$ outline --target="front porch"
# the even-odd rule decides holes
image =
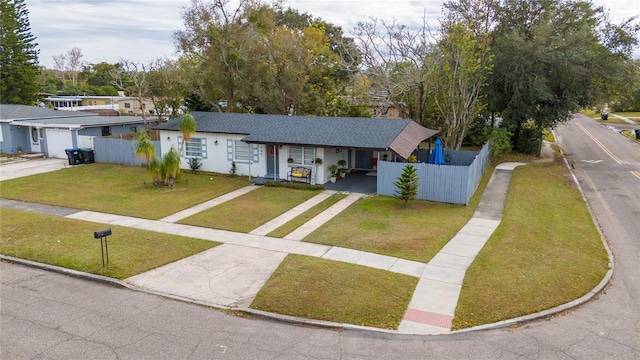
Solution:
[[[345,178],[338,178],[336,182],[334,183],[329,182],[324,184],[326,190],[342,191],[356,193],[373,194],[377,193],[377,176],[375,172],[371,171],[357,171],[347,175]]]

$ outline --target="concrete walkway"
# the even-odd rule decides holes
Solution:
[[[446,334],[450,332],[455,312],[466,271],[500,223],[513,168],[526,163],[505,163],[497,166],[470,221],[442,248],[427,265],[419,281],[411,301],[398,329],[399,333],[416,334]]]
[[[356,193],[352,193],[316,216],[312,219],[284,237],[283,239],[300,241],[301,240],[315,230],[337,215],[356,201],[364,196],[364,194]]]
[[[636,125],[635,124],[637,123],[632,120],[625,117],[623,117],[613,113],[610,113],[610,115],[617,118],[622,120],[626,122],[627,123]]]
[[[250,232],[250,234],[259,235],[266,235],[300,215],[311,208],[327,199],[337,192],[325,190],[321,193],[308,200],[270,221],[257,228]]]
[[[235,190],[203,203],[195,206],[173,214],[162,219],[159,221],[169,222],[173,223],[198,213],[216,206],[240,196],[250,192],[257,189],[259,187],[255,185],[251,185]]]

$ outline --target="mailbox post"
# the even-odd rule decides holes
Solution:
[[[107,236],[111,235],[112,233],[110,228],[106,228],[106,229],[99,230],[95,232],[94,233],[94,238],[97,239],[99,238],[101,242],[102,265],[104,268],[105,264],[105,253],[106,255],[106,261],[107,265],[109,263],[108,248]]]

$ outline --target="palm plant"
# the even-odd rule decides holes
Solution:
[[[185,143],[191,140],[191,136],[196,132],[196,122],[194,117],[190,113],[186,113],[180,120],[179,128],[181,133],[182,133],[183,139],[179,153],[181,155],[184,149]]]
[[[162,182],[163,177],[164,179],[164,173],[163,164],[157,157],[153,157],[155,158],[152,158],[148,166],[148,172],[151,174],[153,181],[154,186],[159,186]]]
[[[156,157],[156,150],[154,144],[146,132],[142,130],[138,135],[136,139],[136,148],[135,152],[136,156],[145,159],[148,168],[149,167],[152,159]]]
[[[163,158],[164,172],[164,184],[167,186],[174,186],[177,182],[177,178],[179,174],[180,170],[180,156],[176,149],[172,146],[169,151],[165,154]]]

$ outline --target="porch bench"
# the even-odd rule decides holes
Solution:
[[[293,167],[287,174],[287,180],[290,181],[302,181],[307,183],[311,183],[311,169],[306,168],[302,167]]]

